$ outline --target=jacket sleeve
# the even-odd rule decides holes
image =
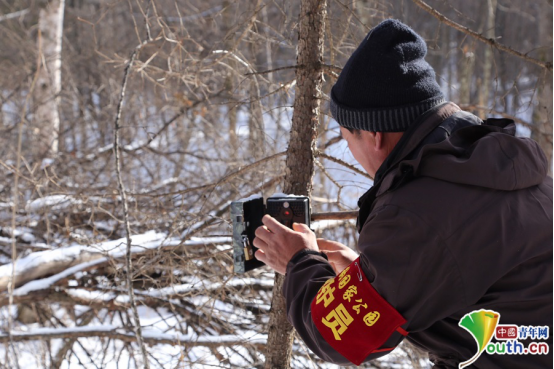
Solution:
[[[408,322],[402,327],[409,332],[415,332],[427,329],[436,322],[451,315],[467,304],[466,291],[458,264],[447,243],[442,238],[439,230],[427,223],[418,215],[394,205],[387,205],[374,210],[364,225],[360,234],[358,246],[361,252],[363,269],[372,285],[384,299],[396,309]]]
[[[316,296],[319,290],[328,279],[336,277],[332,267],[326,259],[322,256],[311,254],[304,254],[299,258],[294,256],[287,266],[287,271],[283,287],[283,293],[286,301],[287,315],[289,321],[295,328],[297,332],[308,347],[317,355],[325,361],[340,364],[349,365],[349,361],[333,349],[324,339],[318,331],[311,317],[311,313],[310,306],[312,301]]]
[[[417,216],[392,205],[373,212],[362,229],[359,240],[362,270],[374,289],[408,321],[402,326],[407,332],[422,330],[457,310],[464,299],[462,282],[460,275],[452,257],[437,233]],[[336,277],[332,267],[323,257],[316,255],[306,255],[289,263],[283,291],[286,299],[288,319],[311,350],[324,360],[338,364],[351,364],[348,360],[330,346],[318,331],[312,319],[310,307],[319,290],[328,279]],[[387,348],[395,348],[405,337],[395,331],[382,347]],[[364,361],[369,361],[386,354],[391,351],[382,351],[368,356]]]
[[[307,254],[294,257],[288,265],[283,290],[286,301],[288,318],[308,347],[323,360],[337,364],[346,365],[353,365],[350,361],[337,351],[326,341],[318,330],[313,320],[311,308],[312,302],[316,297],[321,287],[328,281],[336,275],[326,259],[319,255]],[[398,345],[404,336],[395,331],[381,347],[383,349],[366,357],[364,361],[371,360],[387,354]]]

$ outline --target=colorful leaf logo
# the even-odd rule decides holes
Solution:
[[[498,324],[501,315],[498,312],[490,310],[485,310],[481,309],[464,315],[458,325],[468,331],[474,338],[477,343],[478,349],[477,353],[470,359],[459,364],[459,369],[463,368],[470,365],[479,358],[494,335],[495,329]]]

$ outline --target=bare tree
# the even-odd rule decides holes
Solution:
[[[65,6],[65,0],[53,0],[46,3],[39,13],[38,32],[38,67],[37,86],[35,90],[35,106],[34,125],[37,130],[40,144],[37,148],[39,153],[46,156],[57,154],[59,146],[59,137],[60,125],[59,106],[61,87],[62,53],[63,26]]]
[[[314,156],[316,149],[315,145],[317,136],[321,91],[323,75],[321,68],[323,61],[323,45],[327,5],[325,0],[302,0],[300,9],[298,33],[298,47],[296,77],[296,88],[293,118],[286,164],[286,171],[284,189],[285,193],[289,194],[310,196],[314,171]],[[265,368],[289,368],[293,336],[293,327],[288,323],[285,303],[282,292],[284,277],[276,272],[270,317],[268,343],[266,354]]]
[[[347,2],[212,0],[65,1],[61,57],[46,55],[46,30],[40,30],[41,13],[61,7],[64,1],[0,1],[0,174],[0,356],[9,357],[11,367],[106,367],[109,363],[132,368],[148,365],[153,368],[205,366],[239,367],[288,366],[296,368],[326,367],[297,339],[291,347],[292,331],[286,322],[279,280],[265,267],[240,275],[233,274],[228,203],[240,197],[278,192],[310,194],[316,219],[312,225],[319,235],[355,246],[357,235],[351,218],[320,221],[333,212],[357,209],[356,200],[372,183],[354,163],[325,107],[329,91],[341,67],[371,27],[390,16],[403,20],[421,34],[429,45],[429,58],[449,99],[459,103],[464,49],[474,54],[473,74],[468,74],[465,108],[489,116],[513,117],[521,135],[532,135],[547,150],[552,142],[552,82],[551,78],[552,8],[548,2],[497,1],[494,21],[486,19],[482,1],[428,1],[428,5],[446,18],[439,19],[412,0]],[[425,358],[408,345],[365,367],[427,367]],[[44,82],[51,83],[54,60],[61,60],[61,90],[40,90],[39,73],[48,72]],[[51,128],[51,118],[38,118],[50,102],[58,105],[45,110],[58,115],[60,128]],[[128,55],[146,39],[132,64]],[[128,76],[123,100],[121,78]],[[7,285],[13,270],[13,294]],[[452,27],[446,20],[462,25],[462,30]],[[118,117],[118,142],[113,132]],[[50,150],[57,138],[57,153]],[[516,52],[501,51],[500,44]],[[484,76],[490,60],[490,77]],[[117,165],[113,149],[120,152]],[[43,161],[46,155],[56,160]]]
[[[553,81],[551,73],[545,72],[541,78],[538,78],[537,85],[537,102],[534,108],[532,117],[535,129],[532,130],[531,137],[536,140],[544,151],[549,161],[548,170],[549,175],[552,176],[553,141],[552,137],[553,129]],[[548,42],[552,46],[552,32],[548,31],[552,29],[552,16],[547,12],[542,11],[537,16],[539,23],[538,29],[539,39]],[[539,54],[540,58],[547,60],[550,56],[546,55],[550,52],[548,48],[543,48]]]
[[[484,106],[488,104],[491,88],[491,74],[494,60],[492,55],[493,51],[492,47],[486,47],[484,51],[483,70],[483,75],[479,90],[479,105]],[[486,15],[484,23],[485,23],[485,36],[490,39],[495,39],[495,19],[497,4],[497,0],[486,0]],[[485,112],[481,111],[479,115],[482,119],[485,118]]]

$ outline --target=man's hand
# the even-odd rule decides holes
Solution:
[[[258,227],[255,233],[256,236],[253,243],[259,250],[255,252],[255,257],[269,266],[277,272],[283,275],[286,273],[286,268],[288,263],[296,253],[303,249],[309,249],[319,251],[315,235],[305,224],[293,223],[293,229],[288,228],[269,215],[265,215],[262,219],[264,226]]]
[[[318,237],[317,242],[319,249],[327,255],[328,259],[336,274],[338,274],[354,261],[359,256],[356,252],[344,245],[338,242],[326,240]]]

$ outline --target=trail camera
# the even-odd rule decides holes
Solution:
[[[265,264],[255,258],[254,254],[258,249],[252,244],[255,237],[255,232],[258,227],[263,225],[262,218],[265,214],[269,214],[287,227],[292,228],[293,222],[302,223],[310,226],[310,206],[308,197],[298,196],[275,195],[268,198],[265,206],[262,197],[250,198],[232,202],[231,205],[231,215],[233,230],[233,247],[234,269],[235,273],[243,273],[259,267]]]

